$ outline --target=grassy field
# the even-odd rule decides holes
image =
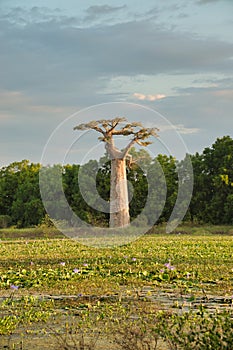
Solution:
[[[69,239],[59,236],[58,232],[33,230],[1,230],[0,235],[0,289],[1,303],[0,310],[1,318],[0,322],[1,346],[10,349],[46,349],[46,343],[51,350],[54,344],[54,349],[88,349],[85,338],[86,334],[89,343],[97,339],[96,333],[100,334],[98,341],[89,349],[129,349],[134,339],[139,338],[140,347],[134,344],[134,349],[175,349],[175,334],[171,335],[171,329],[164,334],[165,324],[171,328],[175,318],[185,313],[189,319],[182,330],[188,331],[193,315],[188,313],[194,311],[208,313],[199,317],[208,320],[208,325],[220,316],[210,319],[215,310],[228,313],[219,321],[223,330],[224,320],[231,319],[233,292],[233,227],[195,227],[182,225],[172,234],[165,234],[163,226],[155,228],[153,234],[146,235],[128,245],[102,249],[87,247]],[[157,342],[156,347],[150,348],[145,343]],[[180,319],[177,319],[175,330],[179,332]],[[188,349],[187,345],[181,345],[181,349]],[[144,329],[144,333],[140,333],[139,328]],[[198,309],[204,306],[205,312]],[[156,320],[157,328],[153,328]],[[22,332],[27,335],[22,338]]]

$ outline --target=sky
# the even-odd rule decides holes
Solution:
[[[0,166],[5,166],[13,162],[28,159],[33,162],[40,162],[44,155],[47,162],[80,162],[87,153],[92,157],[99,152],[89,151],[98,144],[97,135],[90,133],[82,136],[72,128],[80,122],[102,118],[113,118],[121,113],[130,120],[140,120],[148,125],[160,128],[158,140],[154,143],[154,153],[166,151],[179,157],[176,153],[180,146],[180,137],[189,153],[201,152],[206,147],[210,147],[218,137],[229,135],[233,138],[233,0],[188,0],[147,1],[125,0],[112,1],[42,0],[0,0]]]

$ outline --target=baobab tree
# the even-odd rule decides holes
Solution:
[[[137,122],[128,123],[124,117],[118,117],[110,120],[97,120],[75,126],[73,130],[86,130],[91,129],[97,131],[102,135],[99,138],[100,141],[105,142],[105,147],[108,155],[111,161],[111,170],[110,193],[110,220],[109,225],[111,228],[122,227],[129,225],[130,221],[129,211],[128,190],[126,172],[126,161],[128,158],[130,164],[132,160],[129,154],[130,150],[135,143],[141,146],[147,146],[152,143],[146,140],[151,136],[157,136],[157,128],[144,128],[141,123]],[[126,147],[122,150],[119,150],[114,143],[114,136],[119,136],[119,135],[132,137]]]

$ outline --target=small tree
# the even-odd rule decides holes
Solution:
[[[152,136],[157,136],[158,128],[144,128],[140,122],[127,123],[127,121],[123,116],[108,120],[98,120],[87,123],[81,124],[75,127],[74,130],[83,130],[92,129],[102,134],[101,135],[98,140],[105,142],[105,147],[111,161],[111,176],[110,199],[110,222],[109,224],[111,228],[127,226],[130,222],[129,210],[128,193],[126,170],[126,159],[128,158],[130,163],[132,158],[129,154],[129,151],[135,143],[139,144],[141,146],[147,146],[152,143],[145,140]],[[123,150],[119,150],[114,143],[114,135],[132,136],[131,140]]]

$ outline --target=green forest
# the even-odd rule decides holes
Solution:
[[[202,153],[197,153],[190,156],[192,162],[194,178],[194,183],[192,199],[184,220],[196,223],[225,224],[233,224],[233,140],[229,135],[217,139],[213,145],[204,149]],[[15,162],[0,169],[0,228],[14,226],[18,228],[33,227],[41,224],[48,219],[40,196],[39,177],[41,165],[32,163],[27,159],[20,162]],[[138,166],[136,161],[127,168],[127,177],[133,188],[133,197],[130,203],[130,215],[133,220],[144,208],[148,193],[148,178],[154,179],[154,187],[149,188],[155,198],[155,205],[147,209],[151,212],[158,210],[157,206],[159,195],[159,190],[162,185],[160,178],[161,172],[157,172],[159,163],[165,177],[167,190],[166,200],[157,223],[166,222],[169,218],[176,201],[178,190],[178,176],[177,169],[182,168],[184,160],[178,161],[174,157],[160,154],[153,159],[145,149],[137,150],[133,147],[131,154],[135,160],[143,158],[143,170]],[[98,161],[94,159],[81,166],[77,164],[69,165],[53,165],[49,167],[51,172],[61,171],[64,191],[68,202],[73,210],[82,220],[95,225],[108,225],[109,215],[106,211],[94,210],[96,198],[93,193],[93,198],[89,198],[88,205],[82,196],[79,186],[78,176],[81,169],[86,176],[82,177],[87,188],[96,176],[96,186],[99,194],[108,204],[110,188],[110,162],[105,155]],[[64,213],[58,209],[57,219],[63,219]],[[56,199],[51,198],[52,201],[56,200],[59,208],[59,193]],[[146,212],[146,218],[150,218],[150,213]],[[48,197],[50,187],[48,183]]]

